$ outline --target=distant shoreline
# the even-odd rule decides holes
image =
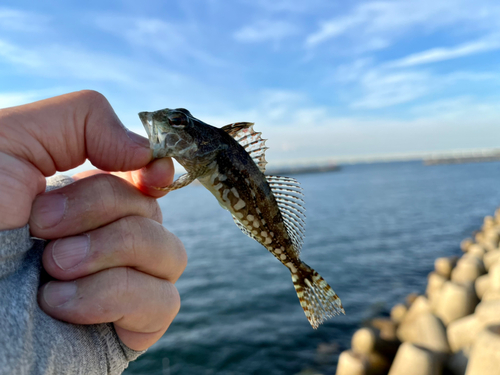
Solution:
[[[479,154],[463,155],[458,155],[450,157],[440,157],[428,158],[423,160],[424,165],[454,164],[472,163],[485,162],[489,162],[500,161],[500,150],[495,150],[493,151]]]
[[[318,165],[296,166],[290,167],[272,168],[266,171],[266,175],[291,175],[298,174],[317,173],[321,173],[334,171],[338,171],[342,168],[335,164],[333,165]]]

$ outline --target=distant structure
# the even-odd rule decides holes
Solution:
[[[493,150],[473,152],[464,152],[438,156],[426,158],[425,157],[423,161],[424,165],[454,164],[486,162],[500,161],[500,149]]]
[[[314,165],[305,165],[289,166],[285,166],[273,168],[269,168],[266,172],[267,175],[292,175],[296,174],[317,173],[321,173],[335,171],[339,171],[340,167],[336,164],[328,163],[330,164]]]

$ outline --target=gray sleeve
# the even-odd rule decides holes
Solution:
[[[75,325],[56,320],[45,314],[39,307],[37,301],[37,292],[44,279],[41,263],[41,257],[46,241],[30,238],[29,228],[26,226],[22,228],[0,232],[0,375],[17,375],[80,374],[84,375],[103,374],[121,374],[131,360],[135,360],[142,352],[136,352],[125,346],[118,338],[112,324],[84,325]],[[73,181],[68,177],[59,176],[48,181],[49,190],[69,184]]]

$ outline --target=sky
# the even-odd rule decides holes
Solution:
[[[237,121],[252,121],[268,140],[267,160],[278,164],[308,160],[334,160],[354,156],[407,154],[500,147],[500,3],[496,0],[413,0],[391,1],[277,0],[138,0],[73,2],[53,0],[44,1],[4,0],[0,5],[0,109],[82,89],[94,89],[105,95],[126,126],[144,135],[137,113],[165,108],[185,107],[197,118],[217,127]]]

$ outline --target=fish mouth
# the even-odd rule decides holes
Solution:
[[[138,115],[147,133],[150,144],[150,148],[154,151],[153,152],[154,157],[156,157],[158,152],[158,148],[161,147],[161,141],[162,141],[161,137],[158,133],[158,127],[154,123],[153,116],[153,112],[140,112]]]
[[[154,132],[154,128],[152,116],[152,112],[140,112],[138,115],[147,133],[149,139],[151,140]]]
[[[153,151],[153,157],[158,158],[166,156],[167,151],[165,143],[167,134],[167,132],[161,132],[162,127],[155,124],[155,120],[153,118],[155,112],[140,112],[138,115],[147,133],[149,139],[150,147]]]

